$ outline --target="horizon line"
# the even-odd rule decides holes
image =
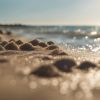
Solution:
[[[100,26],[100,25],[96,24],[98,25],[94,24],[31,24],[19,23],[0,23],[0,25],[7,26],[5,25],[12,26],[17,25],[21,26],[19,25],[24,26]]]

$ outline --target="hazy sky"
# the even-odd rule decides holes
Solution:
[[[77,25],[75,24],[82,25],[95,25],[100,25],[100,0],[0,0],[0,23],[14,23],[31,24],[36,25],[42,24],[49,25],[56,24],[63,25],[61,24],[68,25]]]

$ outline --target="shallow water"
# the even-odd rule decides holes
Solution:
[[[19,34],[29,39],[30,40],[34,39],[32,38],[37,38],[43,41],[51,40],[62,46],[66,49],[67,48],[83,50],[89,50],[93,52],[98,52],[100,49],[100,27],[98,26],[26,26],[20,27],[17,26],[13,27],[1,27],[1,29],[8,30],[9,30],[16,34]]]

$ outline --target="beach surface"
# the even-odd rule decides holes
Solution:
[[[63,47],[57,44],[52,41],[46,41],[46,42],[38,40],[34,38],[32,40],[28,40],[28,39],[22,36],[13,34],[1,34],[0,51],[0,99],[3,100],[55,100],[99,100],[100,86],[100,60],[99,53],[97,54],[90,51],[85,51],[73,50],[69,48],[65,50]]]

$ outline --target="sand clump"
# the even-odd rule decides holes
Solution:
[[[55,45],[51,45],[49,46],[45,49],[50,50],[59,49],[59,47]]]
[[[78,67],[79,69],[83,70],[87,70],[91,68],[93,69],[97,67],[98,66],[94,63],[89,61],[83,61],[83,63],[82,61]]]
[[[39,45],[40,41],[36,39],[33,40],[28,43],[30,43],[34,46],[35,46]]]
[[[2,41],[1,43],[0,41],[0,45],[4,46],[3,47],[7,44],[9,43],[6,41]]]
[[[41,42],[40,41],[39,46],[44,48],[47,47],[47,44],[43,42]]]
[[[60,76],[55,69],[54,66],[50,65],[43,65],[41,66],[34,71],[30,73],[34,75],[35,75],[39,77],[48,78],[56,77]]]
[[[20,46],[20,50],[26,51],[30,51],[35,50],[35,49],[31,43],[25,43]]]
[[[56,56],[60,56],[67,55],[65,56],[69,55],[65,52],[61,50],[57,49],[53,50],[49,55]]]
[[[52,41],[48,41],[47,44],[49,45],[53,45],[56,44]]]
[[[18,45],[14,42],[9,42],[8,44],[4,46],[6,50],[19,50],[19,49]]]
[[[22,45],[23,43],[23,41],[19,40],[18,39],[15,43],[18,45]]]
[[[56,68],[63,72],[71,72],[73,67],[75,67],[77,65],[75,61],[72,59],[67,58],[65,59],[61,59],[56,61],[54,64]]]

